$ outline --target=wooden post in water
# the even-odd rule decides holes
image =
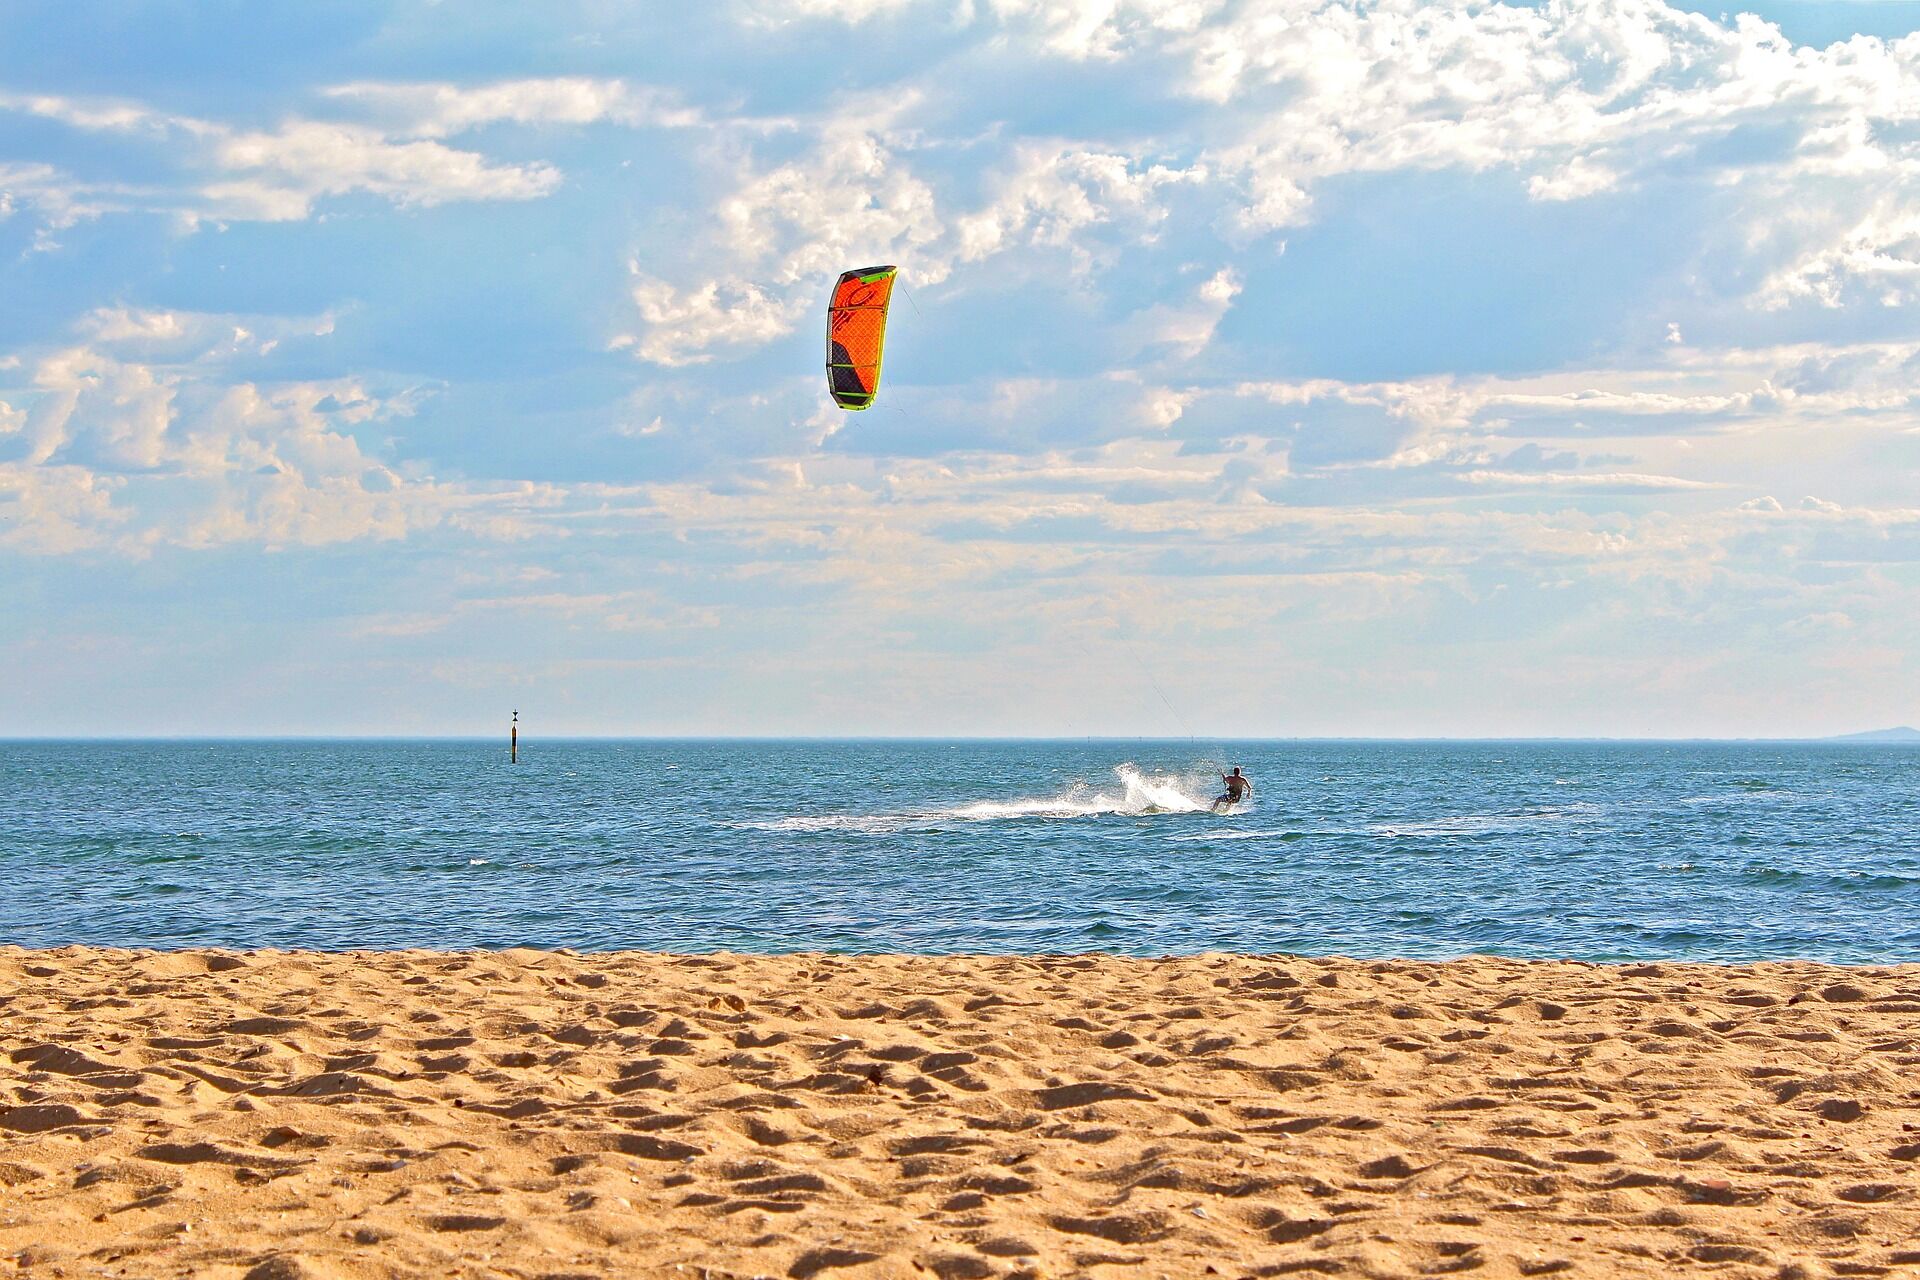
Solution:
[[[517,720],[518,714],[516,709],[513,713],[513,719],[510,731],[510,763],[517,763]]]

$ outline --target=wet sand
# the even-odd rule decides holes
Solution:
[[[1176,959],[496,953],[148,953],[0,949],[0,1275],[250,1277],[918,1277],[1485,1276],[1920,1276],[1920,966],[1836,969],[1807,964],[1602,966],[1481,959],[1434,963],[1215,956]]]

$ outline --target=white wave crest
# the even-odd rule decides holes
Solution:
[[[731,824],[746,829],[807,832],[828,831],[849,831],[868,834],[887,834],[923,822],[922,815],[896,814],[864,815],[825,814],[792,817],[768,821],[748,821]]]

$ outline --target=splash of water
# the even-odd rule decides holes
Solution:
[[[1207,811],[1211,804],[1204,778],[1164,773],[1147,774],[1130,762],[1115,767],[1119,789],[1077,783],[1055,796],[975,803],[950,810],[951,816],[975,820],[1032,817],[1066,818],[1109,814],[1129,816]]]
[[[1146,773],[1130,762],[1115,767],[1115,783],[1101,784],[1078,782],[1051,796],[975,802],[951,808],[894,814],[820,815],[787,818],[773,822],[742,824],[767,829],[793,831],[841,830],[877,834],[948,823],[1025,819],[1069,819],[1104,815],[1137,816],[1210,812],[1214,782],[1211,774]]]

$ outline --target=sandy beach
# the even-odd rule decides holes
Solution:
[[[486,953],[162,953],[0,949],[0,1267],[28,1276],[362,1277],[421,1276],[983,1277],[1348,1275],[1835,1276],[1920,1272],[1920,967],[1596,965],[1478,959],[1436,963],[1213,956],[1173,959]]]

